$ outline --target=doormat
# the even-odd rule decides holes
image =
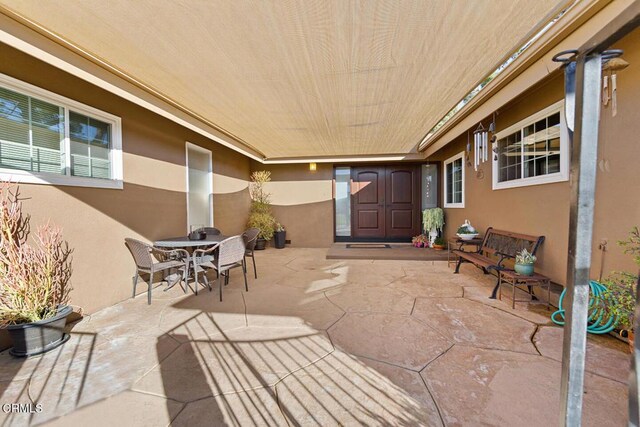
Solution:
[[[391,249],[391,246],[388,244],[369,244],[363,243],[365,244],[347,244],[346,247],[348,249]]]

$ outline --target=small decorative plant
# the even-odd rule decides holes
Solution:
[[[514,268],[517,273],[521,275],[531,276],[534,272],[534,264],[536,260],[536,256],[532,254],[525,248],[516,254],[515,260],[515,264]]]
[[[457,230],[457,234],[460,235],[468,235],[472,234],[477,235],[477,231],[476,230],[466,218],[464,222]]]
[[[423,234],[419,234],[421,235],[414,236],[412,239],[412,244],[416,247],[424,247],[428,246],[429,238]]]
[[[516,254],[516,263],[522,265],[530,265],[534,264],[537,259],[535,255],[532,254],[525,248],[520,251],[520,252]]]
[[[438,233],[442,231],[444,224],[444,211],[440,208],[432,208],[423,210],[423,227],[424,233],[429,235],[429,242],[431,246],[438,235]]]
[[[269,240],[273,237],[275,229],[275,219],[272,215],[270,201],[270,195],[266,190],[264,185],[272,180],[270,171],[257,171],[252,173],[249,187],[250,195],[252,200],[247,227],[260,229],[258,239]]]
[[[628,272],[618,271],[611,274],[604,282],[606,289],[603,294],[604,300],[608,302],[605,308],[608,314],[616,319],[617,328],[623,331],[627,331],[627,335],[629,339],[630,347],[633,345],[635,308],[637,299],[636,288],[640,279],[638,275]],[[636,225],[630,232],[628,239],[618,242],[619,245],[624,248],[624,253],[632,256],[637,266],[640,267],[640,231]]]
[[[437,250],[443,250],[446,244],[445,240],[441,237],[437,237],[433,243],[432,247]]]
[[[442,231],[444,224],[444,211],[440,208],[432,208],[423,210],[423,229],[426,234],[433,230]]]
[[[37,322],[56,316],[61,306],[68,304],[71,289],[70,282],[72,270],[72,251],[62,237],[60,229],[50,224],[39,227],[34,236],[30,236],[30,216],[23,214],[19,188],[5,182],[0,189],[0,326],[16,325]]]
[[[286,243],[286,231],[284,227],[281,223],[277,222],[275,224],[274,242],[276,250],[277,249],[282,249],[285,247]]]
[[[622,330],[630,331],[634,329],[634,321],[636,298],[636,287],[638,276],[627,272],[614,272],[602,282],[607,288],[604,294],[605,300],[608,301],[607,308],[607,312],[617,320],[617,327]]]
[[[459,227],[457,231],[457,234],[474,234],[476,233],[474,229],[473,232],[469,227],[468,225],[464,225],[460,227]]]

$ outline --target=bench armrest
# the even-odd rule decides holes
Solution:
[[[503,269],[505,267],[501,264],[507,259],[515,258],[510,255],[498,252],[495,254],[500,256],[499,262],[498,260],[497,265],[500,269]]]

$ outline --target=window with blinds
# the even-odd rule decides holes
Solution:
[[[109,154],[110,148],[110,125],[82,114],[71,111],[69,115],[71,172],[71,175],[99,178],[110,178],[109,174],[110,168]]]
[[[65,172],[64,155],[64,111],[62,107],[0,87],[0,168],[17,169],[36,172],[56,173],[60,174]]]
[[[25,91],[15,84],[3,85],[3,79],[13,83],[9,77],[0,75],[0,174],[13,176],[27,173],[34,176],[54,174],[60,176],[107,180],[120,179],[118,175],[121,168],[114,168],[114,145],[116,131],[119,132],[119,119],[62,97],[37,89],[38,93],[29,90],[30,85],[24,84]],[[121,160],[119,155],[115,160]]]
[[[493,162],[493,189],[511,188],[521,186],[534,185],[564,181],[568,179],[569,156],[566,129],[562,112],[564,102],[558,102],[498,133]]]

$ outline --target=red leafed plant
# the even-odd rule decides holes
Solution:
[[[72,254],[67,242],[63,240],[61,230],[49,223],[38,228],[30,240],[30,216],[23,214],[19,188],[8,183],[0,185],[0,325],[8,325],[34,322],[55,316],[59,305],[65,305],[69,301]]]

